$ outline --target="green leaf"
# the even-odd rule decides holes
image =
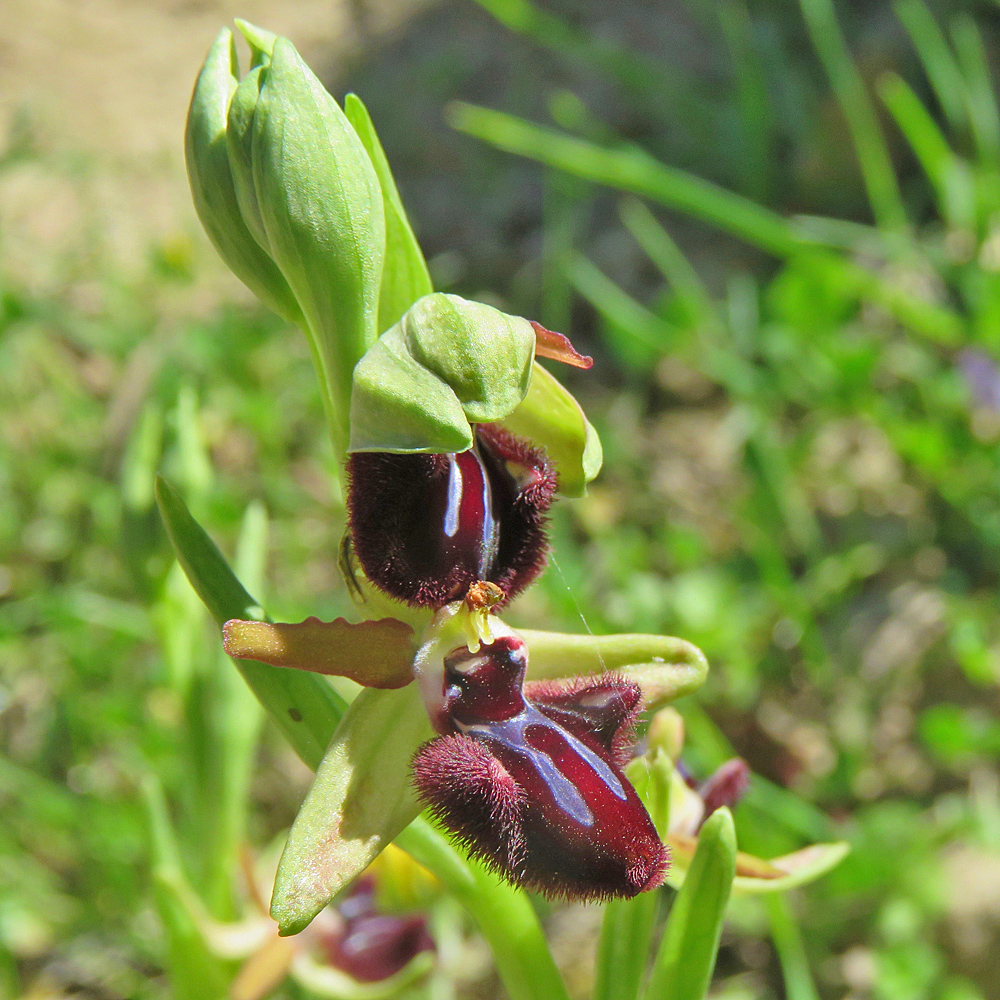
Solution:
[[[671,637],[639,634],[625,634],[601,636],[559,633],[518,629],[529,649],[529,680],[546,679],[614,671],[642,687],[646,708],[656,708],[700,687],[707,676],[708,665],[704,655],[698,648],[683,640]]]
[[[776,213],[750,200],[679,169],[660,163],[643,150],[630,146],[612,150],[601,148],[583,140],[525,122],[506,114],[458,102],[449,106],[448,117],[452,126],[507,151],[530,157],[589,180],[643,195],[714,224],[780,256],[786,256],[800,246],[800,238],[792,225]]]
[[[182,870],[177,844],[161,785],[155,777],[149,775],[143,782],[142,790],[150,832],[150,842],[153,866],[152,876],[154,901],[167,938],[168,968],[172,995],[179,1000],[214,1000],[227,994],[227,978],[223,964],[211,953],[200,919],[200,905]]]
[[[527,394],[535,345],[535,332],[528,321],[453,295],[434,293],[419,300],[394,327],[381,336],[356,366],[351,404],[351,451],[418,452],[440,453],[461,452],[473,445],[472,423],[500,421],[509,416]]]
[[[660,898],[656,892],[645,892],[629,900],[611,900],[605,904],[597,951],[593,1000],[634,1000],[638,997],[649,960],[650,948]]]
[[[382,333],[395,324],[413,303],[434,290],[425,259],[411,227],[384,151],[367,110],[358,96],[352,93],[345,96],[344,111],[366,150],[377,175],[382,191],[386,230],[385,261],[379,299],[378,332]]]
[[[321,381],[328,396],[335,450],[339,458],[346,453],[351,376],[354,366],[377,337],[378,305],[385,249],[385,226],[382,191],[367,152],[342,111],[286,38],[275,39],[270,65],[260,67],[261,85],[251,124],[253,184],[270,252],[300,304],[321,365]]]
[[[674,900],[645,995],[651,1000],[703,1000],[711,982],[727,903],[731,892],[736,866],[736,840],[732,817],[728,809],[722,808],[712,814],[701,829],[696,852],[684,884]]]
[[[503,425],[514,434],[541,445],[556,468],[559,492],[568,497],[577,497],[585,494],[587,484],[597,476],[604,460],[600,440],[576,399],[544,368],[534,361],[527,393],[515,410],[503,421]]]
[[[916,299],[896,283],[865,270],[860,264],[825,251],[822,230],[815,220],[795,223],[749,200],[676,168],[661,164],[645,151],[630,147],[609,149],[487,109],[459,103],[450,106],[449,121],[456,128],[508,152],[526,156],[579,177],[638,194],[712,224],[780,257],[792,258],[806,251],[825,254],[822,261],[844,284],[854,288],[856,294],[882,306],[913,331],[930,340],[946,344],[963,342],[963,322],[952,310]],[[603,280],[612,290],[616,287],[590,264],[587,277]]]
[[[419,807],[410,783],[410,760],[421,743],[434,736],[416,684],[390,691],[364,689],[348,708],[317,771],[315,779],[290,831],[278,868],[270,912],[284,935],[298,933],[418,815]]]
[[[966,86],[961,72],[944,35],[930,10],[922,0],[900,0],[894,6],[895,12],[910,36],[938,102],[951,126],[960,130],[967,126]]]
[[[953,152],[929,111],[905,81],[894,73],[887,73],[879,82],[880,95],[909,143],[935,190],[940,211],[949,225],[972,229],[976,223],[976,201],[973,179],[966,163]]]
[[[291,323],[302,324],[301,311],[285,279],[251,232],[241,210],[232,174],[227,141],[227,117],[231,99],[237,89],[238,63],[231,31],[224,30],[219,33],[207,56],[197,80],[188,114],[185,136],[186,165],[195,208],[208,236],[227,266],[272,310]]]
[[[252,661],[237,661],[238,669],[263,706],[307,765],[316,768],[344,709],[344,702],[322,678],[313,674],[274,667]],[[158,477],[156,485],[157,502],[168,534],[179,562],[193,587],[220,628],[228,620],[234,618],[265,620],[263,610],[242,586],[211,539],[192,517],[180,497],[164,479]]]

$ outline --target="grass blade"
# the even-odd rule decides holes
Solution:
[[[966,165],[953,151],[928,110],[905,81],[894,73],[888,73],[879,81],[880,96],[909,143],[935,190],[941,215],[950,225],[971,228],[975,222],[976,205],[973,184]]]
[[[951,33],[958,59],[966,84],[965,93],[969,119],[980,156],[984,161],[992,165],[1000,164],[1000,119],[983,42],[978,27],[969,15],[959,15],[952,24]]]
[[[637,147],[606,149],[554,130],[540,127],[503,113],[455,101],[448,109],[448,118],[453,127],[506,151],[534,159],[588,180],[641,195],[715,225],[778,256],[786,256],[798,249],[802,241],[791,225],[779,215],[746,198],[679,169],[665,165]]]
[[[851,57],[835,13],[831,0],[800,0],[801,9],[811,38],[823,64],[837,100],[847,121],[873,213],[879,226],[891,230],[903,230],[907,223],[905,211],[891,159],[871,101],[860,74]]]
[[[958,129],[965,129],[968,125],[965,81],[945,36],[930,10],[922,0],[900,0],[893,6],[897,16],[910,36],[941,109],[952,127]]]
[[[728,809],[722,808],[712,814],[701,829],[695,854],[682,886],[674,901],[645,995],[648,1000],[703,1000],[710,985],[722,930],[724,914],[731,891],[736,869],[736,840],[732,817]]]

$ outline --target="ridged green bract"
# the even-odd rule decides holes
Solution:
[[[489,306],[444,293],[433,293],[418,300],[367,352],[354,371],[350,421],[350,450],[402,453],[441,453],[465,451],[474,444],[471,424],[501,421],[514,411],[527,394],[536,337],[530,323]]]

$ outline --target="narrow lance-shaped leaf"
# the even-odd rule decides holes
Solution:
[[[457,102],[450,107],[449,120],[454,127],[508,152],[522,155],[583,178],[646,197],[717,226],[777,256],[791,258],[811,249],[818,255],[826,243],[816,225],[785,219],[771,210],[695,176],[660,163],[643,150],[632,147],[606,150],[589,142],[526,122],[503,113]],[[882,306],[914,332],[930,340],[947,344],[957,342],[963,335],[963,321],[953,310],[915,299],[906,290],[842,256],[826,252],[821,261],[862,296]]]
[[[248,660],[236,664],[248,684],[304,762],[311,767],[316,767],[343,712],[344,702],[320,676],[305,672],[287,670]],[[176,555],[189,580],[219,627],[232,618],[264,620],[263,610],[242,586],[211,539],[190,514],[180,497],[164,479],[158,477],[156,487],[157,502]]]
[[[185,135],[186,164],[195,208],[210,239],[227,266],[270,308],[289,322],[302,324],[302,314],[291,290],[277,267],[253,236],[241,211],[231,170],[227,140],[227,114],[231,99],[237,88],[238,63],[232,33],[227,29],[220,32],[208,53],[197,81],[189,110]]]
[[[736,840],[732,817],[728,809],[724,807],[715,812],[706,822],[701,831],[696,852],[684,884],[674,901],[654,964],[646,994],[649,1000],[703,1000],[710,984],[720,940],[725,910],[731,892],[736,866]]]
[[[691,643],[672,637],[638,634],[627,634],[602,636],[569,634],[519,629],[531,652],[529,679],[553,678],[613,670],[642,687],[646,708],[654,708],[699,688],[707,676],[708,666],[703,653]]]
[[[344,109],[346,115],[365,148],[378,178],[382,192],[386,229],[386,253],[379,298],[378,332],[382,333],[397,322],[415,301],[434,291],[425,259],[410,225],[386,156],[368,112],[360,98],[351,93],[345,96]]]
[[[152,775],[143,782],[143,794],[149,826],[153,869],[153,893],[158,913],[166,933],[172,994],[180,1000],[215,1000],[226,993],[226,974],[223,964],[213,956],[199,919],[198,904],[182,870],[175,838],[161,786]]]
[[[396,840],[397,845],[435,874],[451,895],[466,908],[489,943],[499,973],[510,1000],[567,1000],[567,991],[548,948],[538,915],[527,894],[503,881],[480,862],[460,856],[443,832],[421,816],[414,820]]]

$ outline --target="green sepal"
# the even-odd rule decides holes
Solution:
[[[209,238],[226,264],[265,304],[288,322],[302,324],[302,314],[289,286],[274,263],[251,233],[242,213],[231,169],[227,139],[227,116],[232,97],[237,88],[238,64],[232,33],[227,28],[219,33],[209,51],[194,88],[186,125],[185,146],[187,170],[195,208]]]
[[[311,673],[284,669],[249,660],[239,660],[235,664],[255,695],[305,763],[312,768],[316,767],[344,710],[344,702],[323,678]],[[179,563],[218,626],[233,618],[266,620],[266,616],[256,600],[247,593],[211,539],[191,515],[180,496],[164,479],[158,477],[156,484],[157,504]]]
[[[568,498],[585,495],[587,484],[597,476],[603,463],[603,453],[599,437],[577,401],[552,374],[535,362],[533,366],[527,394],[515,410],[503,421],[503,425],[514,434],[543,447],[556,468],[559,492]]]
[[[420,808],[410,784],[409,761],[422,742],[434,736],[416,684],[391,691],[364,689],[348,708],[319,767],[313,783],[294,822],[278,867],[270,911],[282,935],[298,933],[418,815]]]
[[[492,307],[445,293],[434,293],[419,300],[369,349],[354,371],[350,426],[350,451],[377,451],[399,453],[438,453],[461,452],[473,446],[473,423],[502,421],[516,409],[528,391],[536,337],[529,321],[503,313]]]
[[[381,186],[386,229],[385,246],[385,260],[379,297],[378,330],[380,334],[394,325],[417,300],[434,291],[425,259],[411,227],[386,156],[366,107],[357,95],[349,93],[344,98],[344,111],[367,152]]]
[[[697,848],[685,881],[673,904],[654,964],[645,996],[654,1000],[704,1000],[712,977],[727,903],[732,889],[736,868],[736,837],[731,813],[723,807],[712,814],[701,829]]]
[[[368,154],[341,109],[300,57],[291,42],[279,37],[274,42],[270,64],[260,67],[261,84],[252,122],[252,156],[253,184],[269,250],[299,302],[319,360],[321,380],[328,395],[335,447],[339,457],[346,447],[351,371],[377,336],[378,303],[385,248],[385,226],[382,193]]]
[[[639,634],[625,634],[601,636],[559,633],[518,629],[530,651],[528,680],[536,680],[598,673],[611,670],[641,687],[647,709],[655,709],[700,687],[707,676],[708,666],[704,654],[691,643],[673,637]]]

